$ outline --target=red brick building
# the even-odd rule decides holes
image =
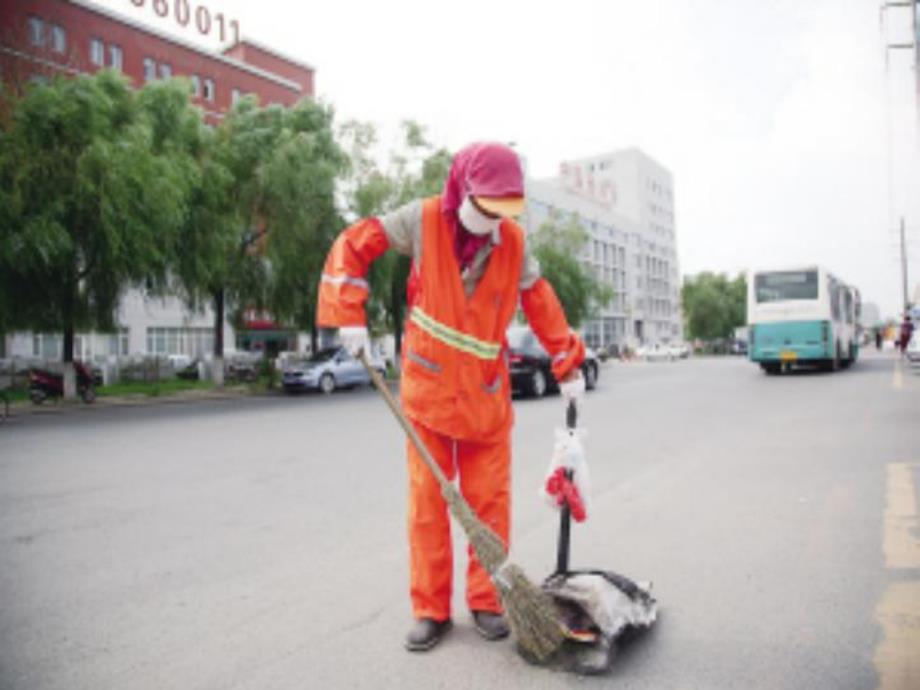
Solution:
[[[129,17],[84,0],[0,0],[0,77],[7,82],[23,82],[46,79],[59,74],[90,74],[106,67],[125,73],[137,87],[155,79],[182,77],[191,80],[194,92],[193,102],[204,110],[207,120],[214,123],[242,95],[255,94],[263,105],[275,103],[288,106],[314,93],[314,68],[250,41],[239,40],[218,54],[136,21]],[[181,4],[168,2],[169,12]],[[192,10],[203,5],[191,3]]]
[[[195,31],[196,12],[204,7],[204,0],[125,3],[125,14],[82,0],[0,0],[0,79],[7,85],[20,85],[64,75],[92,74],[101,69],[114,69],[124,73],[138,87],[154,79],[187,78],[193,83],[193,103],[202,109],[209,124],[217,123],[240,95],[254,94],[262,105],[277,104],[287,107],[314,95],[314,68],[248,40],[236,40],[221,52],[214,52],[130,18],[133,11],[153,13],[154,3],[171,13],[163,18],[164,26],[174,20],[179,8],[187,8]],[[105,355],[207,355],[213,341],[213,318],[209,312],[190,314],[176,298],[147,305],[140,293],[130,292],[120,308],[121,333],[110,346],[110,335],[78,334],[75,354],[78,359],[90,360]],[[18,356],[59,358],[61,345],[56,334],[18,334],[0,339],[0,352]],[[237,334],[242,348],[265,347],[268,342],[296,340],[296,334],[281,330],[267,317],[250,315],[246,332]],[[234,332],[228,323],[223,340],[233,349]]]

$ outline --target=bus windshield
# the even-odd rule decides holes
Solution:
[[[792,271],[757,274],[755,280],[756,301],[759,303],[790,300],[815,300],[818,296],[818,276],[816,270],[808,271]]]

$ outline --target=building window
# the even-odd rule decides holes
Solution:
[[[119,45],[109,44],[109,50],[110,64],[112,68],[119,71],[123,71],[123,52]]]
[[[38,333],[33,335],[33,356],[39,358],[51,360],[60,360],[62,351],[62,340],[61,336],[54,334],[42,334]]]
[[[109,335],[108,354],[111,356],[127,356],[129,352],[129,333],[128,329],[121,329],[116,333]]]
[[[187,328],[147,327],[147,355],[162,355],[181,354],[188,355],[192,357],[203,358],[213,351],[213,328]]]
[[[191,78],[193,96],[197,98],[201,96],[201,78],[197,75],[192,75]]]
[[[52,48],[55,53],[63,54],[66,50],[66,33],[63,27],[56,25],[52,25],[52,30],[51,34],[52,40]]]
[[[241,96],[239,89],[233,87],[231,97],[231,105],[236,105],[239,100],[240,100]]]
[[[103,42],[98,39],[91,39],[90,44],[90,60],[92,64],[99,66],[104,66],[104,49]]]
[[[214,83],[212,79],[206,78],[204,81],[204,98],[208,101],[215,101],[215,87]]]
[[[145,81],[148,82],[153,81],[156,77],[156,64],[153,59],[148,57],[143,59],[144,77]]]
[[[45,25],[43,19],[32,15],[28,20],[29,35],[31,44],[37,47],[44,47],[45,39]]]
[[[161,78],[167,80],[172,77],[172,73],[171,66],[167,63],[161,63],[159,67],[159,73]]]

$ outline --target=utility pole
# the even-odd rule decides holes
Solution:
[[[900,240],[901,256],[902,278],[903,301],[904,313],[907,314],[910,306],[908,288],[907,263],[906,243],[905,232],[905,223],[903,215],[900,220]]]
[[[910,41],[898,43],[886,43],[886,72],[888,68],[888,50],[909,50],[914,53],[915,87],[917,102],[918,119],[920,119],[920,0],[886,0],[880,7],[880,23],[884,23],[883,18],[887,10],[892,9],[910,10],[912,35]]]

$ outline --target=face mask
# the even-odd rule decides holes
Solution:
[[[466,196],[458,210],[458,216],[461,223],[465,229],[474,234],[479,236],[490,234],[497,231],[501,223],[502,218],[492,218],[484,214],[474,205],[470,196]]]

